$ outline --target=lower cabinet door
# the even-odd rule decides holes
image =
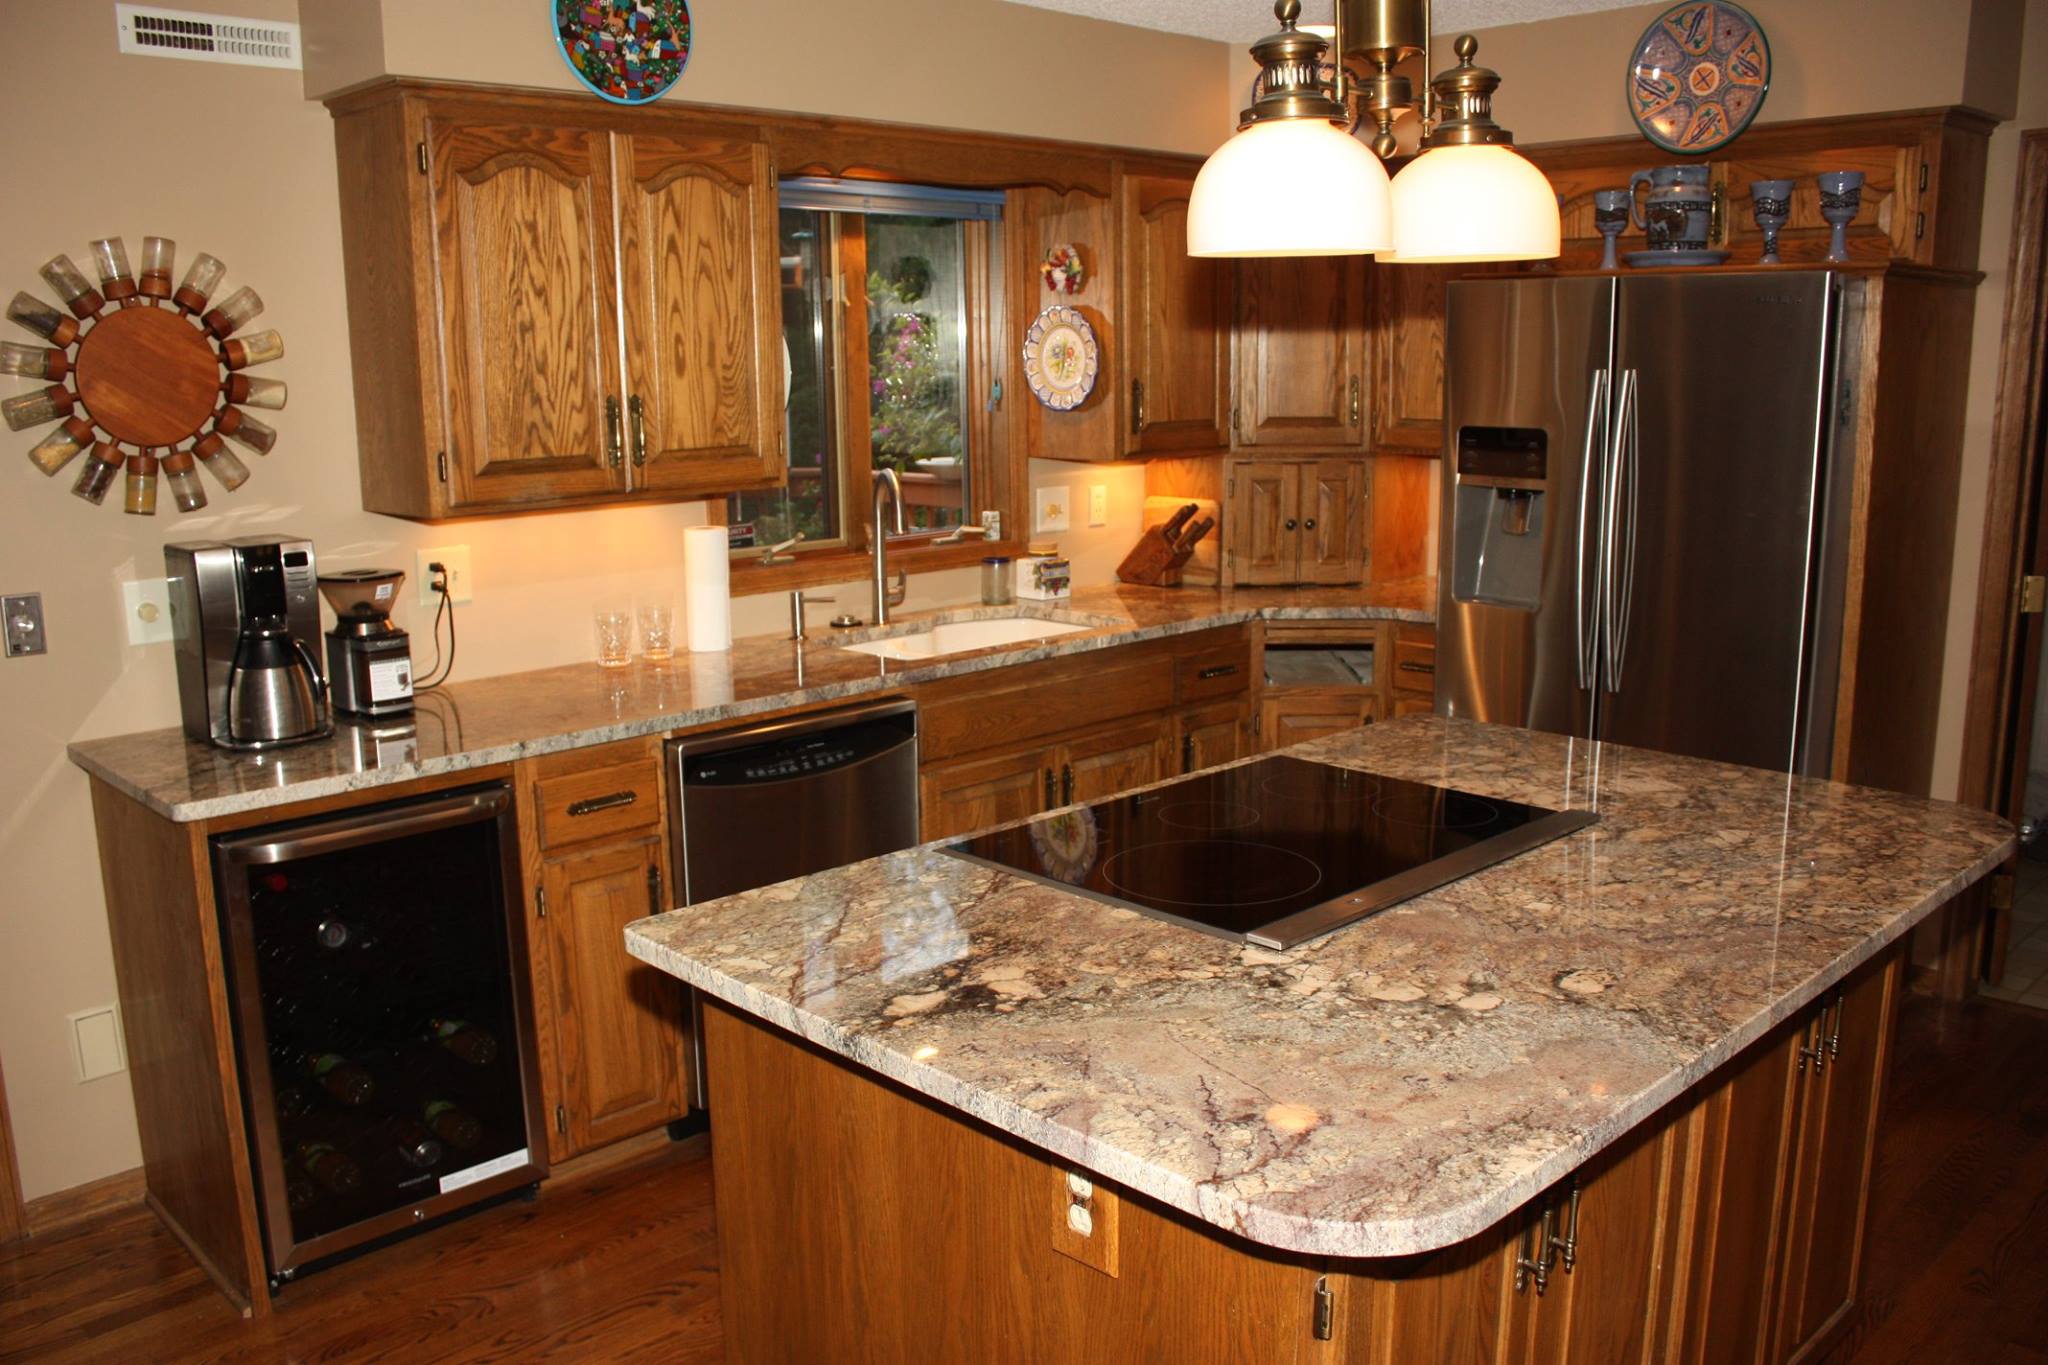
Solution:
[[[1358,688],[1268,688],[1261,701],[1261,740],[1263,749],[1279,748],[1355,728],[1367,722],[1372,696]]]
[[[1304,583],[1331,584],[1357,583],[1364,579],[1368,515],[1368,465],[1356,459],[1309,462],[1299,466],[1300,545],[1298,579]]]
[[[1224,521],[1231,582],[1240,585],[1296,583],[1299,570],[1300,465],[1287,462],[1236,461],[1229,475]]]
[[[560,1158],[648,1130],[684,1114],[684,1000],[677,980],[626,955],[621,945],[624,925],[667,907],[661,880],[661,842],[652,837],[553,859],[541,865],[547,915],[540,921],[553,993],[558,1112],[548,1117],[554,1131],[552,1153]]]
[[[1168,776],[1163,755],[1170,742],[1169,723],[1164,717],[1132,720],[1068,740],[1061,748],[1059,805],[1098,801]]]
[[[1235,760],[1247,754],[1249,741],[1248,704],[1239,700],[1182,711],[1176,718],[1173,769],[1181,773],[1190,773]]]
[[[922,836],[927,840],[947,838],[1034,815],[1056,803],[1058,791],[1057,753],[1035,746],[1024,750],[987,757],[972,758],[925,765],[920,774],[920,812]]]

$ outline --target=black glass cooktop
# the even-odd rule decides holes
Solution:
[[[1275,948],[1287,948],[1590,824],[1598,817],[1584,811],[1561,811],[1276,755],[977,836],[947,850],[959,856],[1212,933]]]

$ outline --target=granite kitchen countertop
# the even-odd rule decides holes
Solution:
[[[1021,614],[1088,624],[1087,630],[1045,640],[915,661],[882,660],[834,645],[846,636],[818,632],[801,645],[779,636],[741,638],[723,654],[682,654],[665,664],[612,669],[582,663],[451,684],[417,699],[413,730],[339,723],[333,738],[255,755],[194,744],[177,727],[71,744],[68,753],[75,764],[173,821],[195,821],[502,763],[526,757],[840,700],[958,675],[1265,618],[1434,620],[1435,580],[1417,579],[1334,588],[1164,589],[1125,585],[1081,590],[1063,602],[1021,602],[1014,608],[958,607],[900,617],[886,633],[912,633],[936,618]]]
[[[640,921],[627,929],[627,950],[721,1000],[1073,1164],[1259,1243],[1303,1253],[1375,1258],[1435,1250],[1479,1233],[1570,1172],[1870,958],[2007,856],[2013,832],[1988,814],[1960,806],[1474,722],[1413,716],[1293,747],[1300,757],[1542,805],[1597,809],[1600,823],[1284,953],[1249,948],[923,847]]]

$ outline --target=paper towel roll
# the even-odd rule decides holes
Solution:
[[[702,653],[727,651],[731,645],[728,533],[723,525],[690,527],[683,530],[686,621],[689,650]]]

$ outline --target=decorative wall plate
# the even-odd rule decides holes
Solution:
[[[0,417],[15,431],[57,422],[28,454],[38,470],[51,477],[83,451],[90,451],[72,492],[92,504],[102,503],[117,474],[127,471],[125,511],[154,515],[159,468],[167,476],[179,511],[193,511],[208,504],[199,465],[229,492],[246,482],[249,470],[224,442],[223,436],[258,454],[269,454],[277,433],[246,409],[282,409],[288,392],[283,381],[251,376],[244,371],[283,356],[283,340],[275,330],[235,335],[264,308],[255,290],[244,286],[214,305],[210,302],[227,269],[212,255],[197,254],[175,291],[170,283],[176,244],[161,236],[144,238],[140,278],[131,271],[122,238],[103,238],[91,244],[99,285],[94,288],[66,255],[53,256],[39,271],[64,304],[61,308],[25,292],[15,294],[6,317],[40,338],[43,344],[0,343],[0,371],[49,382],[47,386],[0,401]]]
[[[1099,347],[1091,325],[1080,312],[1063,304],[1046,307],[1028,328],[1022,350],[1025,374],[1029,387],[1042,404],[1057,411],[1071,410],[1086,400],[1094,387],[1099,369]]]
[[[1763,29],[1746,10],[1725,0],[1697,0],[1672,6],[1648,27],[1632,54],[1627,77],[1627,98],[1632,116],[1644,135],[1660,148],[1678,153],[1703,154],[1724,146],[1741,133],[1756,116],[1769,89],[1772,56]]]
[[[1058,244],[1049,248],[1041,262],[1041,274],[1044,286],[1050,292],[1072,295],[1080,293],[1086,284],[1086,270],[1079,247],[1072,244]]]
[[[1083,808],[1034,821],[1027,828],[1034,855],[1045,875],[1078,886],[1094,867],[1099,850],[1099,833],[1093,811]]]
[[[640,105],[657,99],[676,83],[686,65],[691,51],[692,25],[687,0],[551,0],[558,49],[574,74],[590,91],[611,102]]]

